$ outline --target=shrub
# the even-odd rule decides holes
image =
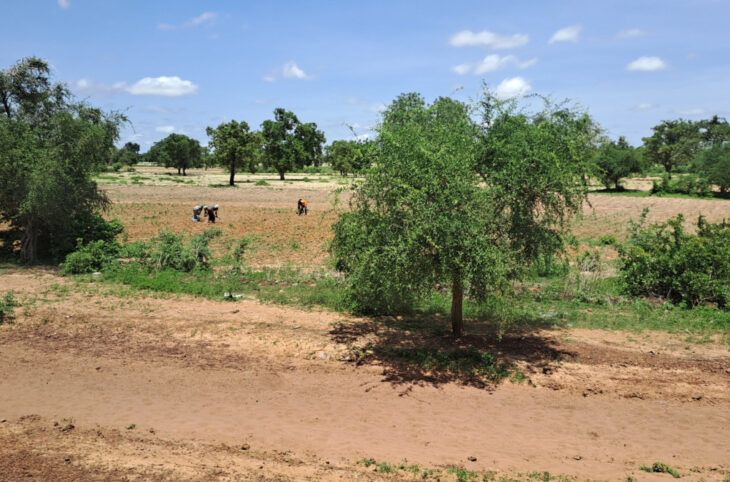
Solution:
[[[111,165],[111,169],[115,172],[119,172],[124,166],[121,162],[116,162]]]
[[[711,302],[725,308],[730,304],[730,224],[724,221],[716,224],[709,223],[700,215],[697,224],[697,234],[687,233],[682,226],[684,218],[681,214],[665,222],[644,227],[646,212],[642,215],[642,222],[632,225],[630,239],[620,249],[620,269],[627,291],[633,295],[661,296],[674,302],[694,306],[704,302]]]
[[[15,299],[12,291],[8,291],[0,300],[0,325],[7,319],[11,318],[13,314],[14,310],[19,304]]]
[[[157,271],[168,268],[175,270],[189,272],[195,269],[209,269],[208,262],[211,256],[208,245],[211,239],[220,236],[223,231],[219,228],[212,228],[192,237],[187,245],[183,244],[184,236],[169,230],[161,230],[157,237],[152,240],[152,245],[147,261],[149,266]]]
[[[665,173],[660,182],[654,180],[652,186],[651,195],[674,194],[681,194],[694,195],[704,197],[712,196],[712,192],[710,183],[706,178],[693,174],[689,174],[670,180]]]
[[[83,246],[83,239],[78,239],[77,250],[66,256],[66,259],[62,266],[64,274],[77,274],[90,273],[104,270],[116,262],[120,252],[120,245],[114,241],[110,242],[102,240],[93,241]]]

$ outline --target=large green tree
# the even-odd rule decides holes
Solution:
[[[206,132],[211,139],[209,145],[213,149],[212,156],[214,163],[227,168],[230,174],[229,183],[233,187],[236,170],[245,169],[252,173],[256,172],[260,159],[260,153],[262,145],[262,135],[257,132],[251,132],[248,124],[244,121],[238,122],[234,120],[220,124],[217,128],[207,127]]]
[[[602,142],[596,151],[595,162],[597,169],[597,173],[607,190],[613,188],[617,190],[621,189],[620,180],[628,176],[633,173],[638,173],[642,171],[639,155],[622,135],[617,141],[606,139]]]
[[[178,174],[186,175],[186,168],[202,167],[202,149],[198,140],[194,139],[182,134],[172,133],[165,138],[155,143],[150,149],[147,155],[149,161],[168,168],[172,167],[177,169]]]
[[[681,119],[664,121],[652,128],[653,132],[652,136],[643,138],[645,148],[644,155],[651,162],[663,166],[667,172],[668,178],[671,179],[673,170],[690,162],[697,151],[700,139],[699,126],[691,121]]]
[[[106,164],[123,117],[115,113],[108,114],[80,102],[75,101],[66,87],[52,82],[48,65],[43,59],[27,58],[0,72],[0,99],[4,113],[0,117],[0,222],[7,222],[11,228],[4,236],[7,244],[19,241],[21,255],[27,262],[34,262],[40,257],[60,258],[75,247],[77,238],[88,240],[104,237],[114,230],[103,221],[98,211],[109,202],[103,193],[99,192],[91,176]]]
[[[262,129],[264,157],[264,162],[267,166],[272,167],[279,173],[281,181],[285,179],[285,173],[308,165],[319,164],[322,154],[322,146],[326,140],[324,134],[318,130],[315,123],[301,123],[295,114],[282,108],[276,108],[274,112],[274,120],[265,120],[262,124]]]
[[[501,102],[487,92],[479,105],[480,122],[466,104],[444,97],[429,105],[417,94],[402,94],[384,112],[377,139],[378,160],[352,194],[350,211],[343,214],[336,224],[332,250],[340,269],[347,273],[349,295],[359,310],[385,313],[397,311],[428,295],[437,282],[452,286],[451,319],[454,336],[463,335],[463,296],[481,300],[507,285],[534,256],[559,249],[568,216],[580,208],[586,192],[580,178],[589,167],[581,157],[596,128],[589,118],[565,107],[548,105],[537,116],[518,112],[514,102]]]

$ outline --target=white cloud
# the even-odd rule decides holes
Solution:
[[[558,42],[576,42],[582,29],[582,26],[574,25],[556,31],[550,39],[548,44],[552,44]]]
[[[376,104],[371,106],[370,108],[371,112],[377,113],[381,113],[387,110],[387,106],[385,104],[379,103],[381,104]]]
[[[306,79],[308,76],[303,70],[299,68],[295,62],[291,61],[285,64],[282,69],[282,73],[283,77],[288,78]]]
[[[537,57],[521,63],[516,56],[511,55],[503,56],[496,54],[490,54],[481,61],[473,63],[466,63],[453,66],[451,70],[460,75],[464,75],[468,73],[472,72],[476,75],[481,75],[486,73],[495,71],[508,66],[515,66],[521,68],[527,68],[537,62]]]
[[[638,28],[631,29],[623,30],[616,34],[616,38],[621,39],[625,39],[634,38],[647,35],[647,32]]]
[[[263,80],[267,82],[274,82],[280,78],[287,78],[304,80],[313,78],[313,76],[309,75],[305,72],[293,61],[290,61],[285,63],[282,67],[276,69],[271,73],[263,77]]]
[[[644,111],[651,110],[657,107],[656,105],[648,103],[641,103],[631,108],[631,110],[638,111]]]
[[[465,30],[457,33],[450,38],[449,43],[455,47],[464,47],[475,46],[496,49],[506,49],[518,47],[528,43],[530,37],[525,34],[503,35],[496,34],[485,30],[481,32],[473,32],[469,30]]]
[[[175,127],[173,126],[157,126],[155,129],[157,132],[169,134],[175,131]]]
[[[630,63],[626,66],[626,70],[633,71],[654,71],[663,70],[667,68],[667,64],[661,58],[657,57],[651,57],[643,56]]]
[[[71,5],[70,0],[58,0],[58,4],[61,8],[66,9],[70,8]]]
[[[204,13],[190,20],[187,24],[193,27],[203,25],[210,25],[214,24],[218,17],[218,14],[213,12],[204,12]]]
[[[171,97],[190,95],[197,93],[198,86],[192,82],[187,80],[183,80],[176,76],[169,77],[165,76],[154,78],[146,77],[131,85],[126,82],[119,82],[112,84],[106,84],[83,78],[76,81],[75,86],[76,90],[84,95],[103,96],[118,94],[124,92],[134,95],[157,95]],[[149,106],[144,109],[151,111],[157,107]]]
[[[138,81],[134,84],[125,89],[125,90],[133,95],[158,95],[170,97],[182,96],[196,94],[198,89],[197,85],[190,81],[181,79],[176,76],[167,77],[167,76],[155,77],[157,78],[146,77]]]
[[[82,78],[76,81],[75,86],[76,91],[83,95],[87,95],[101,97],[112,95],[124,90],[126,86],[125,82],[120,82],[109,85],[91,80],[91,79]]]
[[[704,109],[700,108],[692,108],[688,109],[678,110],[677,113],[681,115],[690,116],[697,116],[705,114],[706,112]]]
[[[506,78],[499,84],[495,90],[495,95],[502,99],[507,99],[526,95],[532,88],[528,82],[521,77]]]
[[[219,17],[219,14],[212,12],[205,12],[200,15],[178,25],[166,23],[162,23],[158,24],[158,29],[163,30],[173,30],[181,28],[195,28],[201,26],[210,27],[214,25]]]

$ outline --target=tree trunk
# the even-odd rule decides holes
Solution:
[[[24,261],[28,263],[35,263],[37,259],[37,240],[39,233],[39,231],[34,220],[30,220],[24,227],[21,243],[21,256]]]
[[[672,178],[671,172],[672,166],[670,165],[664,165],[665,169],[667,172],[668,176],[668,180],[671,180]]]
[[[184,166],[182,169],[182,175],[185,176],[186,176],[186,169]]]
[[[234,185],[235,168],[232,166],[230,170],[230,175],[229,182],[230,186],[234,186],[235,184]]]
[[[279,172],[280,178],[281,181],[285,180],[285,173],[283,172]]]
[[[454,337],[459,339],[463,334],[463,318],[462,314],[463,294],[463,289],[462,280],[459,274],[454,274],[452,284],[452,300],[451,313],[452,329]]]
[[[179,166],[177,169],[177,174],[180,175],[181,173],[181,169]]]

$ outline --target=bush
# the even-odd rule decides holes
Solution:
[[[670,180],[665,173],[660,182],[654,180],[651,191],[651,195],[674,194],[681,194],[694,195],[704,197],[712,196],[712,190],[709,181],[703,177],[693,174],[689,174]]]
[[[114,162],[111,166],[111,170],[115,172],[119,172],[124,166],[125,165],[120,162]]]
[[[114,241],[109,242],[102,240],[93,241],[83,246],[83,239],[78,240],[77,250],[66,256],[66,259],[62,266],[64,274],[75,274],[92,273],[98,271],[102,271],[117,262],[121,247]]]
[[[189,272],[195,269],[209,269],[208,262],[211,255],[208,245],[211,239],[220,236],[223,231],[219,228],[212,228],[192,237],[187,245],[183,245],[184,238],[182,234],[178,234],[168,230],[163,230],[151,241],[153,242],[149,256],[147,260],[150,267],[157,270],[169,268],[175,270]]]
[[[12,291],[8,291],[0,300],[0,325],[7,319],[11,318],[13,314],[14,310],[19,304],[15,299]]]
[[[642,216],[642,222],[632,226],[630,239],[620,250],[620,269],[627,291],[634,296],[661,296],[675,303],[695,306],[704,302],[716,303],[726,309],[730,303],[730,224],[724,221],[716,224],[708,223],[701,215],[697,223],[697,234],[686,233],[682,225],[684,219],[681,214],[666,222],[644,227],[646,212]]]

